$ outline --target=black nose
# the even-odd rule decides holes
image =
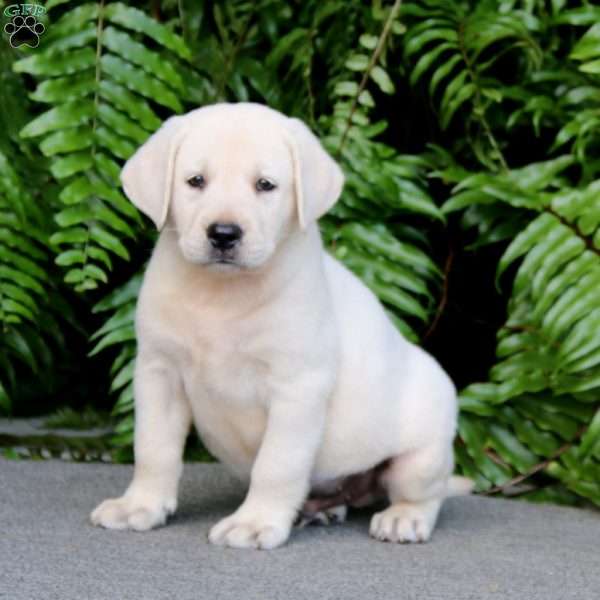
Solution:
[[[220,250],[227,250],[231,249],[241,240],[243,233],[242,229],[237,224],[231,223],[224,224],[222,223],[212,223],[207,229],[207,235],[210,242],[213,247]]]

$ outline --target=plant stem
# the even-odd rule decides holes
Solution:
[[[488,490],[479,493],[479,495],[492,495],[500,492],[504,493],[507,489],[516,485],[524,481],[545,468],[557,458],[569,450],[578,439],[584,434],[588,427],[587,424],[579,429],[572,440],[566,443],[559,448],[547,458],[543,461],[535,465],[525,473],[517,476],[505,483],[494,487]]]
[[[548,213],[555,217],[560,223],[574,231],[575,235],[581,239],[585,244],[588,250],[600,256],[600,250],[594,246],[592,239],[588,237],[581,231],[576,222],[570,222],[564,217],[557,212],[550,206],[546,207],[543,211]]]
[[[221,101],[225,99],[224,97],[225,87],[230,75],[238,53],[246,39],[257,7],[254,5],[247,17],[242,30],[238,38],[234,47],[228,57],[223,71],[223,75],[220,80],[216,95],[216,100]]]
[[[394,4],[391,9],[378,40],[377,44],[371,56],[368,64],[352,102],[349,115],[346,124],[336,155],[339,157],[344,145],[352,123],[352,118],[357,107],[358,103],[358,98],[363,91],[368,81],[371,72],[378,60],[384,48],[394,20],[401,6],[402,0],[395,0]]]
[[[475,87],[475,112],[482,126],[487,138],[499,161],[503,170],[508,172],[510,170],[507,162],[504,156],[485,116],[485,111],[482,100],[478,76],[470,60],[464,44],[464,22],[461,22],[457,32],[460,52],[470,77]]]
[[[308,33],[308,37],[310,46],[310,52],[305,70],[303,74],[306,86],[308,97],[309,121],[312,127],[316,129],[315,104],[315,100],[314,91],[312,85],[312,66],[314,51],[314,37],[316,33],[316,29],[312,28]]]
[[[100,94],[99,93],[99,89],[102,72],[101,62],[103,29],[104,19],[104,0],[101,0],[99,4],[99,12],[97,26],[96,38],[97,42],[96,47],[96,58],[95,81],[94,108],[94,116],[92,124],[92,135],[93,139],[92,152],[92,157],[94,157],[96,151],[95,136],[94,136],[97,126],[97,114]]]
[[[92,142],[91,155],[93,160],[95,160],[96,149],[97,151],[95,134],[97,128],[98,120],[97,116],[100,99],[100,94],[99,90],[102,73],[101,61],[102,49],[102,42],[104,22],[104,14],[105,0],[101,0],[99,4],[99,10],[96,37],[97,35],[96,54],[95,85],[94,102],[94,114],[92,124]],[[86,223],[87,237],[82,249],[84,257],[81,268],[83,269],[87,266],[88,258],[88,249],[91,235],[90,230],[90,222]],[[83,283],[87,280],[84,278]]]
[[[452,244],[450,242],[448,250],[448,254],[444,268],[444,275],[442,295],[434,318],[430,326],[425,333],[422,340],[423,343],[431,336],[437,327],[448,301],[449,281],[449,275],[454,259],[454,249]]]

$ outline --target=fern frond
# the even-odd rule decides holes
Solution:
[[[569,57],[581,62],[579,68],[582,72],[600,76],[600,24],[596,22],[583,36],[573,48]],[[596,19],[600,18],[600,11],[596,11]]]
[[[418,157],[398,154],[394,149],[376,139],[385,129],[385,123],[370,123],[370,113],[375,105],[369,86],[371,81],[381,94],[394,93],[394,86],[387,72],[386,52],[393,43],[393,35],[402,32],[398,18],[400,2],[396,2],[381,16],[378,36],[369,31],[358,36],[358,50],[351,51],[345,62],[346,71],[341,73],[334,85],[335,103],[332,116],[321,118],[321,125],[327,133],[324,141],[331,152],[338,157],[346,173],[346,183],[342,197],[322,227],[326,240],[335,255],[363,280],[385,305],[396,326],[410,339],[417,340],[419,329],[430,322],[435,311],[435,295],[439,290],[443,274],[422,248],[429,243],[413,227],[383,224],[389,219],[399,220],[400,215],[415,215],[444,223],[444,216],[428,192],[425,174],[428,163]]]
[[[119,166],[162,122],[157,113],[161,106],[176,113],[184,110],[179,98],[185,93],[180,66],[191,58],[190,52],[184,41],[169,29],[137,9],[116,2],[85,4],[66,12],[53,26],[36,53],[17,61],[14,66],[15,72],[31,74],[39,81],[31,99],[53,106],[23,127],[21,137],[38,139],[40,150],[50,161],[50,170],[61,186],[60,200],[65,207],[54,216],[59,229],[50,239],[60,250],[55,262],[66,269],[65,280],[79,292],[92,289],[107,282],[114,258],[129,259],[128,245],[135,237],[140,220],[136,210],[121,194],[118,178]]]
[[[0,338],[0,409],[9,412],[12,398],[18,387],[17,371],[23,367],[41,377],[44,370],[50,369],[53,361],[49,345],[60,350],[62,338],[55,314],[60,311],[64,303],[59,297],[49,273],[52,253],[48,243],[48,236],[42,227],[44,217],[21,175],[13,168],[7,156],[0,151],[0,327],[2,331]]]
[[[515,442],[524,443],[535,464],[553,456],[561,439],[569,443],[567,449],[543,467],[547,474],[560,480],[565,487],[600,505],[600,488],[597,484],[600,465],[592,450],[600,438],[594,420],[586,430],[584,424],[592,419],[600,392],[600,269],[600,181],[594,181],[586,187],[556,192],[545,198],[538,208],[540,213],[508,246],[498,266],[498,278],[514,261],[522,259],[514,280],[507,322],[498,335],[497,357],[499,361],[490,372],[491,383],[469,386],[462,394],[461,402],[467,423],[473,418],[469,413],[485,416],[504,415],[508,417],[506,439],[524,457],[524,452]],[[514,455],[507,460],[513,470],[508,480],[516,474],[526,473],[532,467]],[[488,438],[482,438],[482,443],[503,454]],[[478,456],[468,447],[473,461]],[[498,482],[488,479],[487,487]],[[510,415],[520,415],[524,422]]]
[[[134,325],[135,307],[141,284],[143,273],[139,272],[127,282],[114,290],[94,306],[93,313],[110,313],[102,326],[90,338],[95,345],[88,355],[92,357],[107,349],[118,349],[110,370],[111,382],[110,392],[118,395],[112,413],[119,420],[111,443],[122,453],[125,460],[130,458],[128,450],[133,442],[133,410],[134,406],[133,387],[133,376],[135,365],[136,345]]]
[[[514,9],[509,13],[491,11],[486,4],[476,5],[473,10],[446,0],[436,0],[423,5],[412,3],[404,4],[401,12],[411,24],[404,39],[404,55],[411,68],[410,82],[414,87],[425,76],[429,77],[428,94],[431,99],[436,98],[439,109],[439,122],[442,129],[447,129],[459,111],[467,110],[468,118],[462,119],[468,131],[471,122],[479,124],[480,136],[486,139],[489,149],[482,151],[479,140],[473,146],[473,150],[481,163],[496,170],[498,164],[506,170],[506,162],[488,120],[487,111],[503,99],[504,87],[498,79],[493,76],[492,69],[506,50],[520,53],[524,60],[525,70],[531,70],[541,63],[542,51],[533,35],[540,27],[539,21],[534,15]]]

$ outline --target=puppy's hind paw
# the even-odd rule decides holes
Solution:
[[[434,501],[429,501],[421,503],[401,503],[393,505],[381,512],[373,515],[370,527],[370,535],[378,540],[399,543],[414,543],[425,542],[430,539],[435,524],[440,502]]]
[[[308,525],[324,525],[326,526],[345,522],[347,517],[347,505],[341,505],[334,507],[309,515],[305,515],[301,514],[296,524],[297,527],[302,528]]]

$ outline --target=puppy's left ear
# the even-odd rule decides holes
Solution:
[[[294,173],[294,182],[297,210],[301,229],[305,231],[308,224],[315,221],[325,214],[337,201],[341,193],[344,182],[344,176],[340,167],[325,150],[317,138],[303,122],[291,117],[288,122]]]

